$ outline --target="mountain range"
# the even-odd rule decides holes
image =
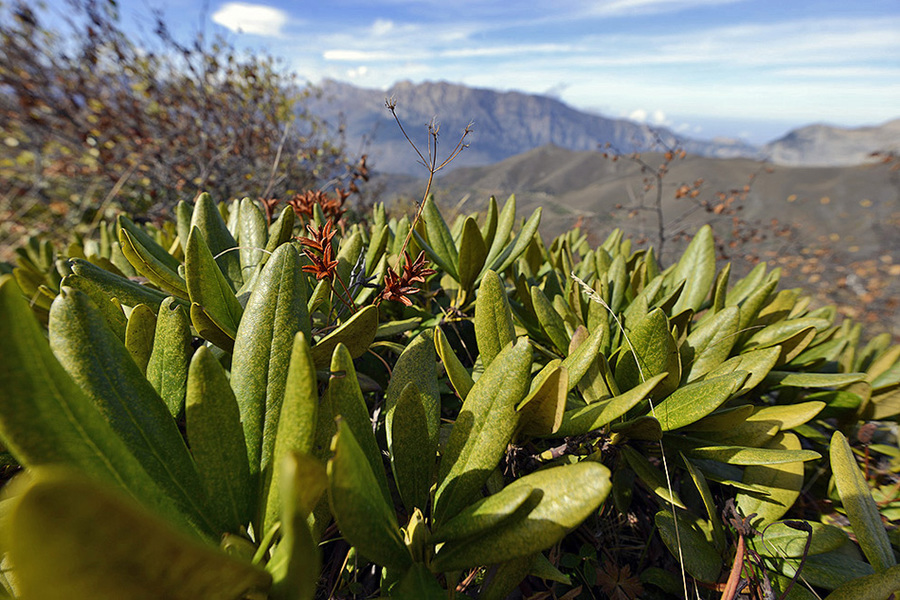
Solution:
[[[900,119],[875,127],[845,129],[820,124],[802,127],[760,148],[737,139],[721,138],[702,140],[682,136],[666,128],[651,128],[644,124],[580,111],[548,96],[474,88],[445,82],[399,82],[386,91],[356,87],[348,83],[326,80],[320,84],[321,94],[307,106],[310,111],[336,127],[340,125],[350,150],[368,153],[371,166],[379,172],[422,175],[423,170],[413,149],[385,106],[386,97],[396,103],[396,113],[413,142],[426,154],[428,140],[427,124],[436,118],[440,125],[438,154],[442,157],[454,147],[469,122],[475,124],[465,141],[470,146],[450,167],[489,165],[548,144],[574,151],[598,150],[609,144],[618,154],[658,149],[660,140],[671,147],[677,144],[689,154],[712,158],[750,158],[788,165],[843,166],[863,163],[874,150],[900,151]]]

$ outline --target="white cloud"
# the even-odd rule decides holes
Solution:
[[[229,2],[222,5],[212,16],[212,21],[232,31],[250,34],[278,37],[282,35],[281,29],[289,20],[288,14],[281,10],[270,6],[237,2]]]
[[[638,122],[642,123],[646,121],[648,115],[646,110],[642,109],[637,109],[628,114],[628,119]]]
[[[368,74],[369,70],[364,64],[358,67],[347,71],[346,74],[349,78],[353,79],[357,79],[365,77]]]
[[[590,11],[594,14],[612,16],[675,12],[697,7],[735,3],[743,0],[614,0],[599,3]]]
[[[395,27],[393,21],[384,19],[376,19],[372,26],[371,30],[373,34],[378,37],[381,37],[393,31]]]
[[[349,62],[380,61],[402,60],[404,57],[396,53],[381,51],[371,51],[343,49],[338,49],[334,50],[327,50],[321,55],[326,61]]]

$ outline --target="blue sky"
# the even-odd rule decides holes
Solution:
[[[238,46],[262,49],[282,58],[302,77],[316,83],[326,77],[383,90],[398,80],[442,80],[474,86],[552,95],[579,109],[665,125],[695,137],[732,136],[758,143],[776,138],[791,128],[819,121],[848,127],[875,124],[900,117],[900,3],[895,0],[527,0],[510,1],[440,0],[327,0],[323,2],[184,0],[119,0],[125,21],[156,8],[187,29],[205,20],[207,30],[223,33]]]

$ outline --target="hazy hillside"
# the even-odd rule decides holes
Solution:
[[[844,166],[858,164],[872,160],[868,157],[875,150],[900,152],[900,118],[876,127],[867,127],[847,129],[820,124],[811,125],[794,130],[787,135],[766,145],[762,150],[774,163],[786,165],[831,166]]]
[[[584,113],[550,97],[472,88],[443,82],[415,84],[402,81],[386,91],[359,88],[343,83],[327,81],[322,84],[323,97],[312,105],[312,111],[335,124],[343,120],[351,149],[363,137],[372,143],[366,148],[373,168],[384,173],[422,174],[415,155],[385,107],[385,97],[393,97],[397,103],[397,111],[412,139],[422,146],[426,141],[425,125],[435,116],[441,124],[441,143],[446,150],[452,149],[468,122],[474,122],[473,132],[467,139],[470,147],[451,167],[491,164],[547,144],[552,144],[572,150],[594,150],[607,141],[623,152],[650,148],[655,142],[654,134],[648,127],[631,121]],[[684,138],[681,142],[686,151],[703,156],[731,157],[760,155],[758,149],[738,141],[719,140],[712,142]],[[665,139],[672,140],[675,134],[665,129],[657,129]]]
[[[900,173],[883,164],[825,168],[775,166],[744,158],[725,160],[691,156],[673,164],[663,186],[667,233],[692,232],[708,221],[726,246],[725,250],[740,272],[751,267],[753,256],[783,267],[788,283],[808,287],[853,312],[864,308],[883,322],[872,326],[900,332],[900,236]],[[460,168],[436,180],[435,196],[449,214],[459,205],[462,212],[481,210],[492,194],[502,201],[514,192],[521,212],[529,213],[537,206],[543,207],[542,231],[546,240],[579,221],[597,244],[616,226],[655,245],[656,225],[649,212],[629,216],[629,208],[641,197],[643,180],[639,167],[629,160],[610,161],[597,152],[578,152],[546,145],[490,166]],[[756,173],[747,197],[734,204],[741,209],[733,214],[716,214],[696,209],[689,199],[673,199],[678,186],[704,178],[699,200],[715,201],[716,193],[742,189]],[[425,184],[405,177],[382,180],[387,195],[415,199],[421,195]],[[737,218],[739,233],[756,235],[738,250],[727,249],[735,224]],[[660,155],[642,155],[649,164],[659,164]],[[787,225],[790,234],[777,235]]]

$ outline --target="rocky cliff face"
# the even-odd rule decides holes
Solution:
[[[571,150],[596,150],[608,143],[621,152],[653,149],[657,133],[670,144],[676,136],[667,129],[652,129],[638,123],[581,112],[552,98],[515,92],[498,92],[441,82],[416,84],[402,81],[386,91],[360,89],[345,83],[327,81],[322,84],[323,97],[312,106],[314,112],[333,122],[343,119],[349,142],[365,137],[371,143],[367,149],[372,164],[380,171],[421,175],[424,171],[384,105],[385,97],[393,97],[397,104],[397,112],[413,140],[423,148],[426,140],[425,126],[434,116],[440,121],[440,142],[444,150],[450,150],[469,121],[474,123],[473,131],[467,139],[470,147],[453,163],[453,167],[491,164],[531,149],[550,144]],[[702,156],[726,158],[759,155],[757,148],[741,142],[693,140],[679,137],[682,146],[690,153]]]
[[[775,164],[801,166],[848,166],[871,161],[870,154],[876,151],[900,152],[900,118],[876,127],[864,127],[852,129],[839,128],[822,124],[811,125],[794,130],[783,137],[766,145],[762,152]]]

